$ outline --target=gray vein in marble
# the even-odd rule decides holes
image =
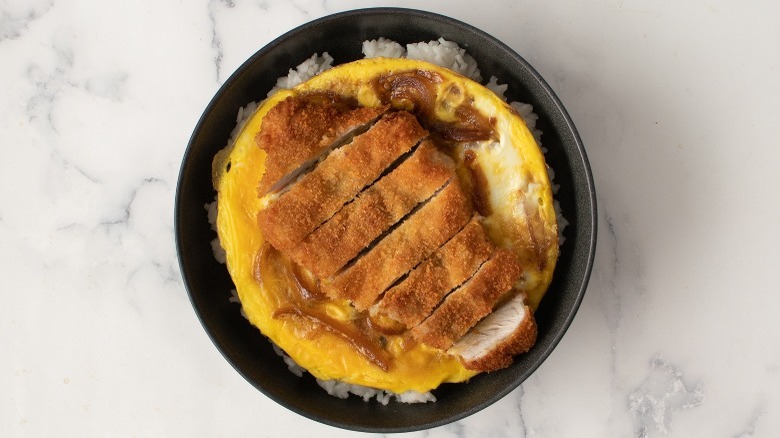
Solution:
[[[76,174],[81,176],[89,182],[93,184],[102,184],[101,179],[88,172],[81,167],[70,160],[56,147],[56,144],[52,143],[51,145],[50,159],[49,161],[53,169],[59,169],[66,172],[71,171],[75,171]],[[54,178],[50,173],[47,178]],[[50,181],[50,183],[57,184],[57,181]],[[57,136],[56,130],[53,130]]]
[[[156,261],[151,261],[148,266],[152,266],[156,272],[162,280],[164,285],[175,284],[181,284],[180,276],[174,268],[174,263],[163,263]],[[145,266],[141,265],[127,274],[127,279],[125,283],[126,289],[131,287],[133,281],[142,271]]]
[[[67,169],[69,168],[74,170],[85,178],[89,181],[96,184],[100,184],[102,182],[98,178],[90,174],[82,168],[68,160],[63,156],[57,152],[59,156],[60,155],[63,166]]]
[[[615,381],[617,374],[617,335],[622,322],[622,303],[617,282],[618,275],[621,269],[618,247],[618,236],[613,218],[606,207],[602,206],[603,216],[606,223],[607,238],[610,242],[606,245],[608,253],[608,261],[603,264],[604,268],[598,270],[598,275],[601,279],[600,283],[605,286],[600,292],[602,307],[609,332],[609,340],[610,348],[609,352],[610,368],[610,383],[613,388],[617,386]]]
[[[302,6],[296,2],[291,0],[290,4],[297,10],[302,14],[307,17],[311,15],[310,12],[308,5],[306,7]]]
[[[6,9],[0,10],[0,42],[6,40],[10,40],[18,38],[27,30],[31,24],[49,12],[53,5],[53,1],[49,1],[40,5],[36,5],[32,7],[28,6],[27,10],[19,13],[15,13]]]
[[[528,428],[525,419],[522,406],[522,402],[524,397],[524,391],[521,385],[516,391],[517,399],[517,410],[518,420],[520,427],[521,433],[518,438],[523,438],[528,436]]]
[[[131,191],[127,201],[123,202],[122,212],[114,218],[105,220],[100,222],[99,225],[109,227],[120,225],[127,226],[132,213],[133,205],[141,189],[151,184],[167,184],[164,180],[154,177],[147,177]]]
[[[604,226],[599,227],[606,230],[598,254],[600,258],[595,273],[601,288],[591,288],[597,292],[608,331],[610,379],[610,385],[614,394],[623,393],[624,388],[621,382],[618,363],[621,351],[619,345],[620,338],[624,323],[626,307],[631,308],[630,297],[643,294],[641,260],[640,250],[628,241],[630,223],[621,210],[615,208],[608,200],[600,200]],[[609,415],[611,420],[622,414],[622,398],[613,399],[612,408]]]
[[[121,263],[128,272],[125,283],[125,289],[142,290],[135,287],[136,278],[143,279],[148,272],[153,272],[165,285],[182,283],[175,258],[168,257],[167,249],[158,247],[157,242],[161,236],[160,231],[172,237],[173,229],[167,224],[155,224],[163,227],[163,230],[148,229],[143,222],[137,223],[132,220],[140,211],[148,214],[150,205],[148,198],[140,196],[142,192],[156,186],[157,192],[166,193],[169,189],[169,184],[164,179],[156,177],[147,177],[142,179],[128,191],[128,194],[118,208],[119,213],[110,218],[97,223],[98,229],[102,229],[106,234],[107,242],[118,257],[114,262]],[[134,247],[139,248],[147,255],[141,259],[127,259],[121,255],[128,240]],[[142,307],[136,307],[139,312]]]
[[[621,271],[617,233],[613,218],[606,210],[604,216],[607,226],[608,236],[610,241],[609,250],[611,272],[608,280],[610,296],[605,299],[605,304],[612,305],[609,307],[605,307],[605,313],[610,330],[614,335],[620,327],[622,322],[622,307],[621,298],[617,282],[617,277]]]
[[[616,213],[614,208],[607,202],[601,202],[608,239],[608,260],[601,265],[608,267],[606,273],[604,268],[599,269],[599,276],[608,286],[608,294],[601,294],[606,307],[606,316],[609,329],[614,333],[618,333],[623,326],[626,300],[636,295],[641,296],[646,292],[643,283],[643,265],[640,248],[620,236],[630,234],[630,230],[622,230],[629,227],[630,223],[628,219]]]
[[[52,114],[54,105],[62,88],[69,86],[76,87],[77,85],[66,76],[73,66],[74,62],[74,55],[70,49],[55,44],[52,48],[55,54],[55,64],[52,71],[46,72],[37,64],[30,65],[26,72],[27,78],[35,85],[36,93],[28,99],[26,106],[26,114],[29,121],[45,120],[48,126],[53,132],[58,133]]]
[[[264,11],[268,11],[270,9],[270,5],[268,0],[263,0],[256,2],[257,7]]]
[[[125,93],[125,86],[128,80],[128,74],[125,72],[115,72],[115,73],[87,78],[84,84],[84,90],[95,96],[106,98],[117,102],[121,100]]]
[[[176,263],[174,262],[166,263],[162,263],[155,261],[152,264],[158,272],[163,280],[165,285],[172,284],[181,284],[181,276],[178,271],[175,267]]]
[[[743,430],[733,435],[736,438],[740,438],[751,437],[755,436],[756,432],[756,426],[759,420],[767,414],[767,408],[765,402],[760,402],[756,408],[755,407],[748,422]]]
[[[211,40],[211,47],[216,53],[214,57],[215,73],[217,83],[222,83],[221,75],[222,61],[224,55],[221,38],[218,30],[217,19],[217,7],[220,3],[224,4],[227,8],[231,8],[235,7],[235,3],[231,0],[210,0],[208,6],[208,15],[211,26],[212,39]]]
[[[704,395],[701,384],[694,384],[687,382],[682,373],[674,366],[659,356],[655,356],[651,361],[649,373],[645,379],[628,397],[628,407],[635,417],[637,423],[636,434],[641,437],[646,437],[654,431],[663,434],[668,434],[672,415],[683,410],[698,407],[703,403]]]
[[[76,80],[70,76],[77,58],[72,49],[65,42],[55,40],[51,46],[54,61],[52,66],[45,68],[40,63],[33,63],[27,68],[25,75],[27,79],[34,87],[34,93],[26,99],[25,114],[29,122],[38,125],[42,134],[48,135],[51,145],[56,147],[56,140],[60,133],[55,118],[55,110],[63,90],[76,89],[100,97],[118,101],[123,97],[128,79],[128,73],[120,71],[93,75],[81,81]],[[96,178],[75,165],[71,165],[77,170],[91,180],[96,182]],[[70,161],[63,156],[62,162],[68,163]]]

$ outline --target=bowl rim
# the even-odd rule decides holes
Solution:
[[[484,31],[460,20],[436,13],[417,9],[394,7],[376,7],[350,10],[326,15],[298,26],[282,34],[258,50],[238,67],[222,84],[206,106],[195,127],[182,157],[176,188],[174,208],[174,231],[178,261],[183,283],[190,301],[201,325],[221,355],[245,380],[271,400],[289,410],[305,417],[327,425],[350,430],[375,433],[409,432],[433,428],[461,420],[486,408],[516,389],[546,361],[570,327],[583,300],[594,264],[598,222],[595,186],[590,165],[580,136],[569,114],[556,94],[539,73],[522,57],[506,44]],[[192,288],[187,274],[189,270],[184,261],[180,217],[183,213],[180,207],[183,194],[184,173],[196,141],[206,121],[223,94],[259,59],[287,40],[310,29],[329,21],[353,17],[388,15],[399,14],[447,24],[477,35],[493,44],[514,62],[520,64],[533,78],[562,118],[574,148],[570,152],[576,150],[576,158],[582,165],[586,199],[581,200],[589,207],[589,224],[577,224],[587,228],[583,231],[588,238],[586,258],[577,261],[582,265],[582,276],[575,281],[579,284],[574,301],[551,340],[535,361],[525,368],[522,374],[491,397],[464,410],[437,421],[429,421],[389,428],[381,428],[363,425],[347,424],[308,412],[271,394],[231,359],[205,320],[202,310],[195,301]]]

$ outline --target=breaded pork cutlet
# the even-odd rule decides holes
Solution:
[[[385,115],[366,132],[357,136],[348,144],[333,151],[316,167],[258,213],[258,223],[267,240],[277,249],[289,254],[305,237],[333,215],[346,203],[350,201],[365,187],[376,181],[392,163],[408,151],[427,135],[427,131],[421,127],[414,116],[407,112],[398,112]]]
[[[322,283],[324,291],[332,298],[343,298],[351,300],[356,309],[362,311],[372,305],[376,298],[398,279],[431,254],[464,226],[472,216],[472,209],[469,201],[460,188],[455,176],[441,191],[392,231],[365,254],[331,281]]]
[[[445,350],[450,347],[485,316],[491,313],[496,304],[509,293],[522,274],[522,269],[516,255],[506,249],[499,249],[488,261],[484,263],[474,276],[455,291],[449,294],[439,307],[426,319],[422,323],[411,329],[411,334],[416,340],[433,347]]]
[[[475,272],[493,253],[494,247],[486,235],[478,218],[474,217],[463,229],[412,271],[405,280],[387,291],[379,302],[370,309],[373,318],[388,318],[402,323],[407,329],[416,326],[429,315],[446,294],[470,278]]]
[[[369,108],[363,107],[355,108],[333,96],[322,94],[291,96],[274,106],[263,119],[262,128],[254,140],[267,154],[264,174],[259,182],[258,191],[260,197],[280,189],[294,179],[331,150],[349,139],[351,135],[366,128],[387,111],[388,107]]]
[[[330,219],[305,238],[290,254],[293,260],[321,278],[330,277],[358,254],[385,231],[400,220],[416,206],[430,197],[450,179],[454,172],[454,163],[450,157],[438,151],[431,141],[425,139],[408,159],[359,195],[354,201],[346,205]]]
[[[519,294],[495,310],[481,321],[449,349],[448,353],[459,357],[466,368],[478,371],[493,371],[507,367],[512,363],[513,356],[528,351],[535,343],[538,330],[533,314],[530,309],[524,302],[526,294]]]

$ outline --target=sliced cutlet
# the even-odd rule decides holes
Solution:
[[[463,229],[429,257],[410,272],[406,279],[387,291],[379,302],[371,310],[372,317],[388,318],[402,323],[408,328],[414,327],[425,319],[448,293],[471,277],[493,252],[494,248],[476,215]]]
[[[323,281],[323,290],[332,298],[350,299],[357,310],[364,310],[371,306],[377,297],[402,276],[427,257],[459,231],[468,222],[472,215],[471,204],[458,185],[457,177],[453,177],[443,189],[354,262],[350,264],[331,281]]]
[[[421,127],[413,115],[407,112],[398,112],[385,115],[366,132],[357,136],[348,144],[331,152],[321,163],[258,213],[259,225],[268,242],[282,252],[289,253],[312,231],[336,213],[346,203],[351,200],[365,187],[376,181],[389,166],[427,135],[427,131]]]
[[[477,272],[471,279],[449,294],[439,307],[425,320],[411,330],[412,336],[417,340],[430,346],[441,349],[447,349],[485,316],[491,313],[496,304],[509,293],[522,274],[522,268],[516,255],[507,249],[499,249]]]
[[[264,116],[260,132],[256,136],[255,141],[267,154],[265,165],[265,172],[260,181],[258,191],[260,198],[270,192],[276,192],[308,170],[331,150],[349,140],[354,133],[364,130],[387,111],[388,107],[368,108],[354,108],[347,103],[325,94],[291,96],[277,104]]]
[[[322,279],[330,277],[351,260],[385,231],[404,217],[416,206],[429,198],[450,179],[454,171],[454,163],[450,157],[438,151],[430,140],[425,140],[411,155],[396,168],[360,194],[354,201],[346,205],[330,219],[305,238],[290,254],[292,259]]]
[[[534,345],[538,333],[538,329],[532,312],[529,307],[524,304],[525,294],[519,294],[503,304],[482,320],[451,347],[447,352],[452,355],[458,356],[466,368],[483,372],[488,372],[507,367],[512,363],[513,356],[526,352]]]

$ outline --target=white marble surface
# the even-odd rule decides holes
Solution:
[[[498,37],[529,60],[551,84],[569,110],[585,142],[597,184],[600,228],[596,264],[586,297],[572,327],[553,354],[522,387],[488,409],[457,423],[409,437],[493,436],[716,436],[721,437],[780,436],[780,292],[775,272],[780,256],[779,201],[780,2],[703,0],[495,1],[481,8],[469,1],[387,2],[382,4],[424,8],[462,19]],[[200,327],[182,285],[173,240],[173,198],[181,156],[199,115],[220,84],[254,51],[292,27],[332,12],[379,4],[375,2],[250,0],[100,2],[96,0],[0,0],[0,140],[3,149],[0,164],[0,436],[358,436],[300,418],[258,393],[225,362]]]

